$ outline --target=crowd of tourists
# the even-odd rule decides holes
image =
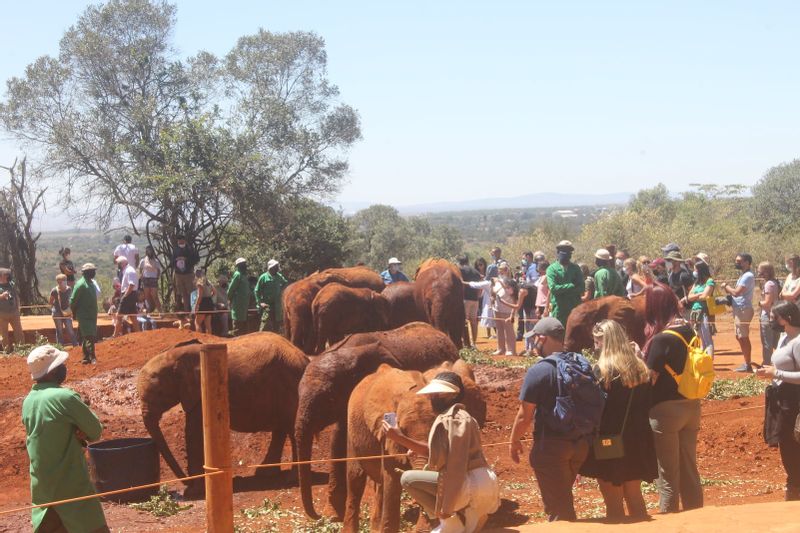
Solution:
[[[697,443],[703,394],[697,381],[688,380],[686,371],[700,354],[710,359],[714,354],[715,315],[727,305],[732,309],[736,337],[745,362],[736,369],[768,380],[763,438],[778,449],[787,475],[785,499],[800,500],[800,308],[800,257],[786,257],[787,278],[781,285],[770,262],[760,262],[753,273],[753,258],[744,252],[732,258],[739,275],[735,282],[714,282],[707,253],[684,258],[677,244],[662,247],[663,257],[634,259],[610,246],[596,250],[594,268],[572,263],[573,244],[563,240],[556,246],[554,262],[548,263],[545,252],[526,252],[514,272],[497,247],[490,251],[491,261],[457,258],[465,286],[466,344],[476,344],[479,322],[497,339],[496,355],[517,355],[516,342],[525,339],[524,352],[543,357],[529,368],[519,391],[520,404],[510,434],[509,457],[518,464],[530,429],[534,435],[529,457],[549,520],[576,520],[572,488],[577,475],[597,479],[610,521],[646,520],[647,510],[641,489],[642,481],[657,483],[660,511],[666,513],[702,507],[703,489],[697,465]],[[465,391],[456,374],[443,373],[422,390],[437,415],[427,442],[411,440],[392,424],[383,423],[382,434],[439,465],[457,465],[462,477],[414,470],[404,473],[401,483],[432,518],[440,519],[440,530],[470,531],[498,506],[498,484],[481,451],[478,425],[459,401]],[[230,280],[221,275],[213,285],[198,266],[199,258],[181,235],[171,257],[176,299],[194,318],[197,331],[211,331],[211,313],[230,314],[233,335],[248,331],[247,314],[253,299],[261,313],[261,329],[279,331],[281,291],[287,285],[277,260],[270,260],[264,273],[252,282],[245,258],[236,259]],[[27,361],[36,384],[23,404],[23,421],[29,434],[43,436],[27,440],[29,454],[42,466],[54,456],[49,443],[75,437],[78,444],[98,438],[101,428],[96,417],[74,392],[59,387],[65,378],[67,353],[48,345],[33,350]],[[85,263],[77,274],[66,248],[50,301],[60,339],[83,343],[84,362],[93,363],[99,288],[94,264]],[[644,299],[645,343],[639,347],[627,337],[624,327],[613,320],[602,320],[591,329],[598,361],[592,366],[584,356],[564,349],[565,328],[570,312],[583,302],[609,295]],[[125,330],[125,317],[159,313],[158,285],[163,269],[150,246],[142,259],[128,236],[113,254],[119,271],[115,284],[115,335]],[[51,501],[88,490],[83,472],[63,494],[49,493],[47,479],[70,469],[85,470],[80,448],[70,449],[66,460],[32,470],[34,500]],[[75,513],[34,510],[34,524],[79,525],[93,531],[107,531],[100,504],[90,499]],[[19,316],[19,306],[9,270],[0,271],[0,317]],[[762,284],[758,303],[762,364],[753,363],[749,329],[756,316],[754,297],[757,275]],[[407,280],[396,257],[381,274],[386,284]],[[58,416],[75,420],[66,438]],[[73,316],[79,320],[77,339],[70,322]],[[40,413],[63,413],[48,419]]]

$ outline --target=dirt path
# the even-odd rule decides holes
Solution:
[[[704,479],[706,504],[711,505],[737,505],[781,500],[784,475],[777,451],[766,446],[760,434],[763,414],[761,396],[734,400],[704,402],[701,434],[698,449],[700,470]],[[136,372],[150,357],[176,343],[194,337],[193,333],[180,330],[158,330],[131,335],[98,344],[98,366],[80,366],[78,349],[71,354],[67,384],[89,399],[106,427],[103,439],[146,435],[141,421],[135,387]],[[28,463],[24,445],[25,435],[19,419],[21,402],[30,387],[30,378],[21,357],[0,358],[0,421],[5,429],[0,438],[3,459],[0,463],[0,510],[28,503]],[[237,512],[237,523],[241,531],[311,531],[323,529],[330,524],[313,524],[302,516],[297,488],[286,475],[270,480],[252,478],[252,471],[243,471],[237,479],[234,505]],[[513,527],[543,520],[543,511],[536,483],[529,465],[514,465],[508,457],[506,446],[486,448],[487,457],[500,478],[503,502],[500,510],[491,518],[489,526],[496,528]],[[483,443],[488,444],[507,441],[518,403],[517,397],[525,369],[480,365],[475,369],[477,378],[487,396],[488,420],[483,433]],[[104,504],[109,522],[115,531],[195,531],[204,529],[205,511],[203,501],[196,501],[191,509],[169,518],[157,518],[122,505]],[[263,461],[269,438],[268,434],[232,433],[233,464],[254,464]],[[604,511],[600,495],[593,480],[582,480],[575,489],[577,507],[581,518],[600,517]],[[729,371],[741,362],[737,344],[730,333],[724,332],[716,337],[719,356],[715,363],[721,377],[742,377]],[[177,458],[183,460],[186,454],[182,443],[183,417],[178,407],[165,415],[161,425]],[[0,531],[28,531],[29,514],[0,516]],[[314,458],[327,457],[328,432],[324,432],[315,444]],[[313,495],[321,503],[325,498],[324,475],[319,474]],[[653,487],[646,487],[646,498],[652,510],[657,499]],[[172,473],[162,464],[162,480],[173,477]],[[413,523],[414,511],[407,511],[405,517]],[[487,349],[492,347],[483,339],[480,347]],[[325,472],[326,467],[315,467],[314,471]],[[291,457],[287,446],[283,458]],[[517,362],[520,358],[500,358]]]

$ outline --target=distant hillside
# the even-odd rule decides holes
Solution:
[[[419,204],[395,206],[402,215],[413,215],[427,213],[435,213],[482,210],[501,209],[554,208],[559,207],[606,206],[624,204],[630,200],[632,193],[621,193],[597,194],[537,193],[512,197],[479,199],[475,200],[439,202]],[[346,214],[351,214],[372,204],[364,202],[337,202]]]

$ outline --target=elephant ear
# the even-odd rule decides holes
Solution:
[[[189,340],[180,342],[174,345],[173,348],[177,348],[196,344],[203,344],[200,340],[196,339],[191,339]]]

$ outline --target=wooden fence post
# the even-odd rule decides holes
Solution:
[[[201,347],[200,363],[201,375],[201,391],[204,439],[204,464],[214,469],[222,469],[224,473],[205,478],[206,498],[207,530],[210,533],[229,533],[233,531],[233,490],[231,466],[230,437],[230,418],[228,388],[227,346],[223,344],[206,344]]]

